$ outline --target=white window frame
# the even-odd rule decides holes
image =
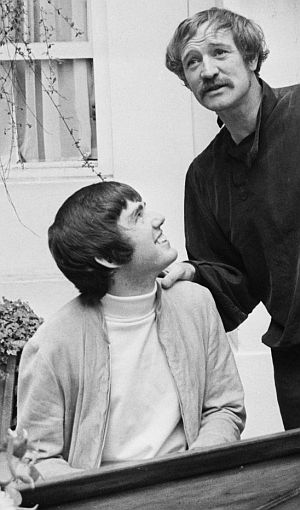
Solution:
[[[56,59],[93,59],[96,114],[97,148],[98,160],[89,162],[95,167],[96,172],[100,171],[104,178],[112,175],[113,167],[112,130],[109,61],[109,45],[107,21],[107,0],[87,0],[87,14],[88,40],[58,41],[51,46],[51,58]],[[83,162],[78,157],[78,161],[74,160],[54,162],[27,162],[22,165],[22,172],[19,166],[11,167],[10,178],[15,179],[29,180],[38,178],[43,180],[47,179],[71,177],[84,177],[92,174],[91,169],[83,167]],[[30,47],[32,53],[32,60],[47,60],[47,50],[46,43],[34,42],[28,45],[27,50],[22,42],[17,45],[25,54]],[[15,52],[15,45],[10,44],[0,47],[0,61],[23,60],[22,56]]]

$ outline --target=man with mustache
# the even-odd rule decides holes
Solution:
[[[249,19],[225,9],[211,8],[184,20],[177,28],[167,48],[166,66],[180,78],[202,106],[216,113],[220,131],[205,150],[194,159],[187,173],[185,189],[185,226],[186,244],[189,261],[176,264],[162,282],[167,289],[178,279],[194,281],[208,287],[213,295],[226,330],[233,330],[243,321],[259,302],[263,302],[271,317],[269,329],[263,336],[263,342],[271,348],[277,397],[285,429],[300,427],[300,265],[299,261],[300,241],[300,85],[295,85],[277,89],[272,88],[259,77],[260,69],[268,54],[262,29]]]
[[[242,386],[221,320],[209,290],[189,282],[180,282],[168,291],[162,289],[157,275],[176,259],[177,253],[163,233],[164,216],[148,207],[137,192],[128,185],[110,181],[85,186],[69,197],[60,208],[49,231],[49,248],[60,270],[79,289],[80,295],[68,303],[42,326],[24,348],[20,362],[18,393],[18,430],[26,429],[31,443],[39,449],[37,469],[45,478],[82,469],[96,468],[103,465],[139,461],[199,447],[214,445],[239,439],[245,420]]]

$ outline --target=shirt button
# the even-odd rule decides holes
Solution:
[[[235,171],[234,173],[233,171],[232,177],[234,186],[239,187],[243,185],[245,183],[246,179],[245,173],[242,171]]]
[[[239,190],[239,196],[244,202],[248,197],[248,193],[246,189],[243,188]]]

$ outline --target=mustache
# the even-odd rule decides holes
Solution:
[[[206,92],[216,90],[221,87],[226,86],[230,87],[228,88],[233,88],[233,83],[229,80],[204,80],[202,84],[201,90],[201,94],[204,95]]]

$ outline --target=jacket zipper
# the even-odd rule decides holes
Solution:
[[[164,345],[161,341],[159,334],[158,336],[159,342],[163,350],[172,378],[173,379],[176,392],[179,404],[180,412],[182,419],[185,436],[187,443],[188,448],[190,447],[188,437],[186,430],[185,420],[184,416],[182,403],[181,399],[176,380],[174,376],[170,365],[169,362],[166,349]]]
[[[101,464],[102,456],[105,442],[108,426],[108,418],[110,410],[110,406],[111,384],[111,361],[110,346],[108,342],[109,362],[109,366],[108,381],[109,381],[107,404],[105,418],[105,422],[103,431],[102,436],[100,442],[100,450],[98,456],[97,464],[99,469]]]

